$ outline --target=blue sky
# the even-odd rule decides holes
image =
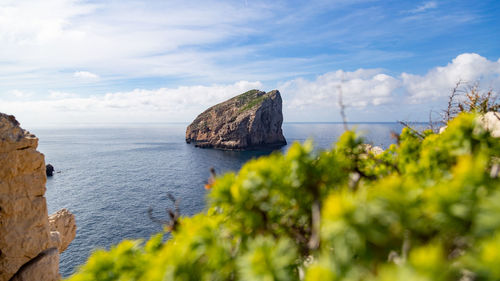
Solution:
[[[267,90],[279,89],[283,95],[285,121],[340,121],[337,102],[339,90],[343,93],[349,121],[427,120],[430,110],[439,112],[443,107],[450,89],[459,80],[472,83],[479,81],[485,89],[500,89],[500,1],[381,1],[371,0],[255,1],[251,0],[231,1],[152,1],[0,0],[0,111],[16,115],[23,124],[125,122],[189,122],[205,108],[251,88]]]

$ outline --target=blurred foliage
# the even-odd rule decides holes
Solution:
[[[87,262],[69,280],[365,280],[381,281],[404,280],[410,281],[439,280],[500,280],[500,183],[498,172],[500,153],[500,140],[493,138],[477,121],[475,114],[461,114],[448,123],[448,127],[441,135],[427,131],[420,135],[407,128],[403,129],[396,144],[392,145],[382,153],[376,154],[352,131],[345,132],[333,148],[326,151],[315,151],[311,142],[293,144],[285,155],[277,153],[248,162],[236,173],[228,173],[217,178],[209,193],[207,211],[192,217],[182,217],[170,240],[163,242],[162,233],[155,236],[145,243],[138,241],[125,241],[107,251],[99,250],[93,253]],[[313,214],[316,206],[321,213]]]

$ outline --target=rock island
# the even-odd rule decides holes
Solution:
[[[198,116],[187,128],[186,133],[186,143],[193,143],[198,147],[231,150],[245,150],[256,149],[277,148],[287,144],[283,135],[281,126],[283,121],[282,106],[282,99],[278,90],[274,90],[266,93],[258,90],[251,90],[209,108]]]

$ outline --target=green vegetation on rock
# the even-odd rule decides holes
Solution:
[[[240,103],[240,107],[239,111],[240,113],[252,108],[257,105],[262,103],[266,98],[266,96],[264,92],[260,92],[259,90],[250,90],[236,97],[239,103]],[[261,95],[258,94],[261,93]]]
[[[145,244],[139,241],[124,241],[107,251],[97,250],[70,280],[359,280],[404,280],[408,281],[439,280],[500,280],[500,180],[498,174],[500,158],[500,141],[492,136],[478,123],[476,115],[463,113],[448,123],[447,129],[440,135],[427,130],[421,135],[406,128],[401,132],[398,142],[376,156],[353,131],[346,131],[331,150],[315,151],[311,142],[293,144],[285,155],[277,153],[247,162],[238,173],[228,173],[217,178],[208,196],[208,206],[205,212],[194,216],[181,218],[169,241],[162,242],[162,234],[155,235]]]
[[[266,96],[261,96],[247,102],[239,111],[242,112],[246,110],[250,109],[257,105],[262,103],[265,100]]]
[[[251,100],[252,98],[253,100],[260,91],[255,89],[254,89],[246,92],[237,96],[236,98],[240,103],[244,104]]]

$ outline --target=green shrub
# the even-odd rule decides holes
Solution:
[[[257,105],[259,105],[267,98],[264,96],[259,96],[261,97],[257,97],[251,100],[246,101],[239,111],[240,113],[247,110],[252,108]]]
[[[238,173],[228,173],[217,178],[208,196],[208,206],[205,212],[189,218],[182,218],[169,240],[163,244],[161,234],[154,236],[144,245],[137,241],[125,241],[107,251],[97,250],[70,280],[362,280],[500,280],[500,181],[498,175],[498,167],[500,160],[500,141],[494,138],[478,124],[474,114],[461,114],[448,123],[448,127],[441,135],[426,131],[423,138],[406,128],[401,133],[398,144],[393,145],[381,154],[375,155],[354,132],[346,131],[332,149],[325,151],[315,151],[311,143],[293,144],[285,155],[277,153],[247,162]]]

